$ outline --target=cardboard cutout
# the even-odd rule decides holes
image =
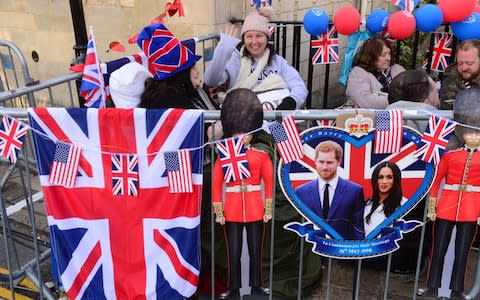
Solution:
[[[453,229],[456,229],[454,262],[450,278],[451,299],[468,299],[464,292],[465,284],[465,274],[468,257],[480,219],[480,203],[479,199],[480,189],[480,138],[478,111],[480,104],[480,89],[473,88],[464,90],[457,94],[454,110],[454,119],[460,123],[457,127],[457,135],[463,138],[465,146],[461,148],[452,150],[443,155],[438,168],[438,173],[432,188],[429,200],[429,218],[434,221],[434,230],[433,251],[426,288],[418,290],[417,294],[421,296],[438,297],[438,290],[441,286],[441,281],[445,260],[445,256],[451,237]],[[443,179],[446,183],[441,186]]]
[[[315,127],[301,133],[305,156],[303,160],[281,165],[278,171],[283,191],[297,211],[305,217],[308,221],[302,224],[298,223],[288,223],[285,228],[305,237],[307,241],[313,244],[312,251],[323,256],[350,259],[379,256],[395,251],[399,247],[397,241],[401,239],[404,233],[411,231],[422,224],[417,221],[405,221],[400,218],[408,213],[427,193],[435,175],[435,166],[419,160],[413,155],[421,139],[419,134],[408,127],[404,127],[401,152],[389,154],[373,154],[374,130],[370,129],[367,135],[357,136],[346,130],[330,127]],[[371,180],[373,172],[376,166],[387,161],[395,163],[401,171],[401,185],[405,199],[401,199],[401,203],[396,210],[365,235],[364,225],[358,225],[358,202],[348,198],[357,193],[361,193],[354,186],[360,186],[363,191],[363,200],[369,199],[373,193]],[[337,169],[337,173],[340,178],[336,186],[344,186],[343,192],[335,192],[326,218],[304,200],[300,186],[309,182],[315,182],[319,177],[316,167],[315,147],[323,141],[332,141],[340,145],[343,150],[343,155]],[[318,200],[320,192],[313,189],[312,192]],[[354,182],[345,187],[343,183],[347,181]],[[349,204],[345,205],[340,202],[345,199]],[[343,215],[336,212],[344,210]],[[360,217],[364,218],[363,210]]]
[[[264,231],[264,223],[268,222],[272,217],[273,173],[273,164],[267,152],[255,149],[249,146],[251,139],[250,132],[261,127],[263,120],[263,114],[262,107],[255,93],[248,89],[237,89],[228,93],[223,104],[221,112],[221,119],[223,126],[224,138],[228,138],[226,145],[218,146],[218,150],[222,152],[214,165],[212,181],[212,201],[216,216],[216,222],[225,225],[225,236],[227,245],[229,262],[228,291],[220,296],[220,299],[226,299],[239,298],[241,283],[241,256],[244,228],[247,233],[247,239],[250,261],[250,285],[252,289],[252,294],[263,295],[268,295],[269,290],[262,287],[261,269],[262,253],[262,243]]]

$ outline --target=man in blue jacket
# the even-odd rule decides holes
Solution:
[[[328,223],[343,238],[349,240],[360,240],[365,238],[363,221],[364,199],[364,195],[362,186],[342,178],[338,176],[337,169],[342,162],[343,150],[339,144],[331,140],[327,140],[318,144],[315,149],[315,162],[319,178],[306,183],[297,188],[296,192],[299,197],[310,210]]]

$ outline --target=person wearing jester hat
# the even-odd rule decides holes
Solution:
[[[263,120],[263,111],[260,103],[255,93],[248,89],[237,89],[227,94],[221,110],[221,117],[224,133],[224,138],[239,138],[243,139],[250,176],[245,179],[238,177],[225,183],[225,197],[222,197],[225,179],[220,159],[216,160],[213,171],[212,184],[212,200],[217,222],[224,226],[228,255],[228,291],[220,295],[220,299],[230,299],[239,298],[239,290],[241,286],[241,265],[240,261],[243,237],[243,229],[246,228],[249,255],[250,259],[249,276],[252,289],[251,294],[262,295],[269,295],[269,290],[262,287],[261,269],[262,265],[262,248],[265,223],[269,221],[272,217],[273,173],[273,165],[268,153],[251,147],[250,142],[252,138],[251,132],[261,127]],[[236,155],[230,152],[230,156]],[[264,192],[265,198],[261,197]]]
[[[249,13],[245,19],[241,31],[241,42],[237,37],[238,30],[234,25],[230,25],[225,32],[221,34],[220,40],[214,51],[213,57],[205,72],[205,81],[208,86],[215,87],[227,82],[229,91],[238,88],[245,88],[252,89],[258,96],[263,105],[265,110],[279,109],[288,110],[293,110],[301,107],[308,95],[308,91],[303,80],[296,69],[289,65],[283,57],[274,52],[273,44],[268,42],[271,35],[269,23],[273,15],[273,9],[264,1],[260,8],[256,11]]]
[[[456,128],[458,136],[463,139],[464,144],[462,148],[449,151],[442,156],[438,168],[437,175],[432,186],[429,199],[428,216],[434,223],[433,252],[428,276],[427,287],[417,291],[418,296],[438,297],[438,288],[440,288],[445,255],[450,241],[452,230],[456,227],[455,250],[455,257],[449,286],[452,291],[450,299],[470,299],[464,292],[465,274],[468,257],[477,228],[477,224],[480,224],[480,133],[480,120],[479,116],[480,98],[480,88],[466,89],[457,94],[454,106],[454,119],[459,123]],[[443,180],[445,180],[440,197],[437,196]],[[465,125],[474,127],[474,128],[463,126]]]
[[[180,41],[166,28],[164,24],[155,23],[142,29],[137,38],[137,43],[148,59],[148,69],[154,78],[147,78],[145,82],[145,89],[141,96],[140,107],[147,108],[173,108],[217,110],[218,106],[211,100],[202,88],[200,73],[195,64],[202,57],[195,54],[195,42],[192,40]]]

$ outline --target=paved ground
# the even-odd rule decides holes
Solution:
[[[17,253],[11,257],[14,264],[14,269],[18,269],[18,265],[23,265],[34,258],[32,235],[30,216],[26,208],[21,209],[21,201],[24,197],[19,175],[15,173],[2,190],[2,198],[6,204],[9,217],[9,225],[15,240],[15,249],[10,247],[11,252]],[[367,300],[374,299],[412,299],[415,285],[415,274],[399,274],[391,273],[388,277],[384,271],[375,270],[363,267],[360,278],[359,289],[359,298]],[[332,260],[331,282],[327,283],[327,259],[325,259],[323,267],[325,271],[319,286],[312,295],[305,295],[301,299],[314,300],[327,299],[327,292],[330,299],[352,299],[354,288],[354,276],[356,264],[351,261]],[[39,242],[40,251],[44,251],[49,248],[48,235],[48,229],[44,209],[44,205],[38,182],[34,180],[32,184],[34,199],[40,199],[34,203],[34,214],[37,226],[37,238]],[[27,281],[22,284],[26,287],[16,289],[17,294],[16,299],[38,299],[38,293],[30,291],[34,286]],[[478,252],[472,251],[468,271],[466,277],[468,290],[473,285],[474,273],[478,259]],[[3,234],[3,227],[0,227],[0,272],[7,267]],[[50,264],[47,260],[42,266],[41,276],[43,281],[51,281]],[[0,281],[0,299],[11,299],[10,291],[7,283]],[[419,287],[424,287],[425,271],[422,271],[420,278]],[[0,164],[0,174],[5,174],[8,166]],[[242,299],[262,299],[262,297],[246,296]],[[197,299],[212,299],[207,295],[200,295]],[[286,298],[272,297],[279,300]]]

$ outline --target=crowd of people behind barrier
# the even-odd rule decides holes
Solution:
[[[238,28],[231,25],[223,33],[205,72],[205,83],[201,82],[201,75],[195,65],[200,58],[192,45],[179,41],[173,34],[169,39],[152,38],[158,30],[168,31],[164,24],[154,24],[146,27],[140,32],[137,43],[148,58],[148,68],[134,62],[125,65],[111,74],[110,91],[115,107],[172,108],[215,110],[221,109],[223,100],[228,92],[238,89],[249,89],[256,93],[264,110],[293,110],[301,108],[309,92],[297,70],[288,64],[286,60],[275,52],[273,44],[269,42],[271,34],[268,24],[272,15],[270,7],[265,7],[248,15],[241,29],[240,40],[237,36]],[[411,109],[418,110],[453,109],[457,92],[462,90],[480,86],[480,41],[474,40],[463,41],[457,47],[456,63],[449,67],[438,94],[437,85],[425,71],[418,69],[405,71],[403,67],[394,63],[389,43],[384,38],[374,37],[366,41],[355,56],[346,87],[346,104],[351,107],[373,109]],[[386,164],[376,169],[372,178],[373,189],[377,191],[366,203],[367,208],[359,217],[365,219],[365,231],[384,218],[405,201],[400,190],[390,203],[381,197],[381,181],[389,176],[389,187],[399,186],[398,166]],[[277,183],[275,205],[278,210],[277,233],[286,222],[299,219],[298,213],[289,205]],[[279,272],[273,282],[273,288],[278,293],[291,296],[297,294],[296,277]],[[321,269],[319,257],[309,251],[303,259],[313,266],[318,266],[315,271],[307,270],[312,275],[304,279],[303,288],[311,288],[317,284]],[[207,161],[205,167],[202,219],[208,222],[212,204],[209,200],[211,189],[209,171],[211,165]],[[273,158],[274,147],[270,136],[261,132],[253,134],[251,146],[267,152]],[[274,254],[280,270],[299,261],[298,251],[282,251]],[[219,271],[228,273],[224,266],[232,266],[226,255],[222,260],[222,252],[236,244],[218,242],[217,248]],[[206,130],[206,138],[210,140],[224,137],[221,122],[216,122]],[[225,299],[238,295],[238,277],[234,285],[226,286],[221,297]],[[157,50],[167,45],[178,47],[182,55],[163,54],[159,56]],[[299,237],[276,236],[275,241],[294,246]],[[421,132],[425,130],[428,121],[410,121],[406,124]],[[256,293],[269,294],[269,290],[263,289],[261,280],[255,281],[254,285]],[[202,259],[209,259],[210,250],[206,241],[206,246],[202,245]],[[206,260],[202,264],[202,272],[207,273],[209,264]],[[222,236],[223,228],[218,223],[214,229],[220,231],[215,236]],[[212,94],[212,88],[223,87],[218,94]],[[216,208],[217,217],[224,212]],[[455,146],[463,145],[460,137]],[[263,258],[264,267],[270,263]]]

